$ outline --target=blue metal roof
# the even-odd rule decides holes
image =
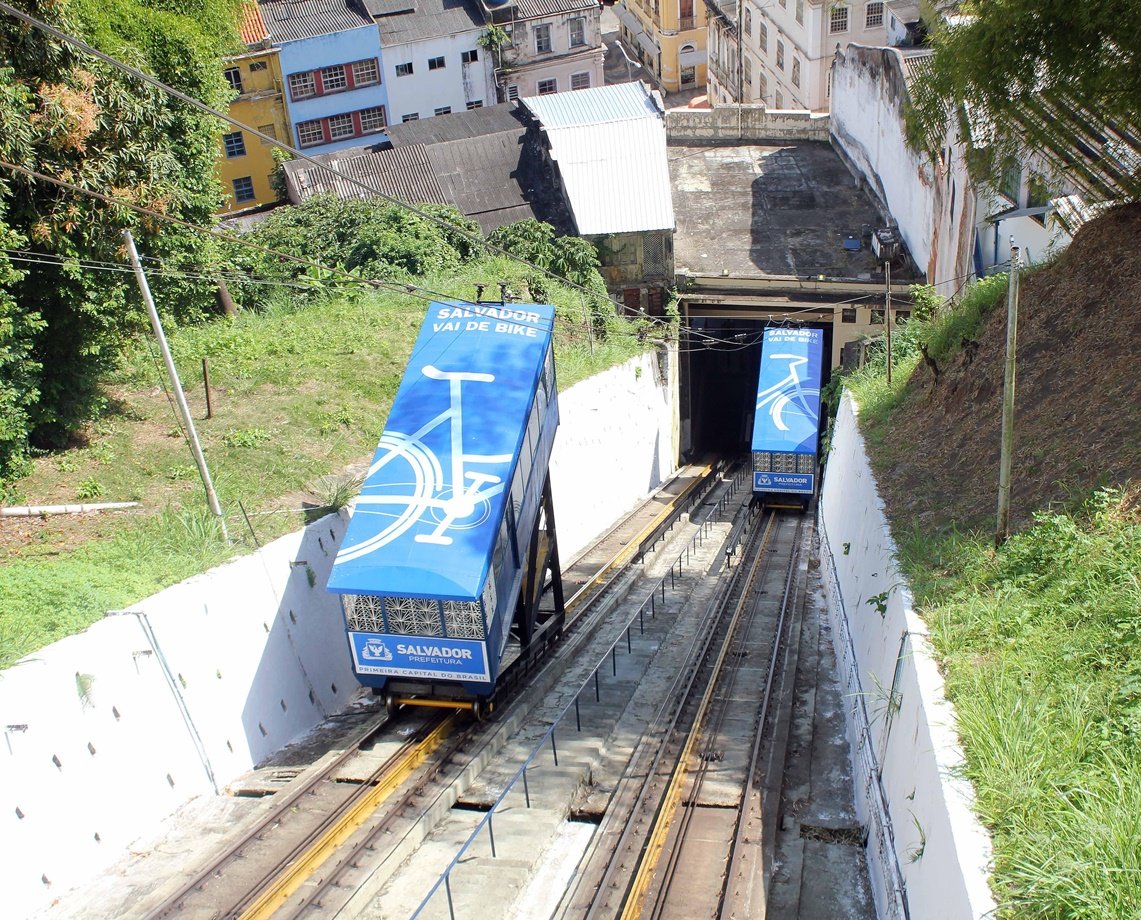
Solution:
[[[329,578],[328,588],[335,592],[476,600],[481,594],[517,459],[553,329],[554,308],[548,305],[431,303]]]
[[[820,399],[819,395],[823,347],[823,332],[818,328],[765,328],[759,376],[752,451],[816,453]]]

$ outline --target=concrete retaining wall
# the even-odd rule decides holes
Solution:
[[[913,609],[910,591],[897,563],[897,554],[858,427],[856,406],[846,394],[839,414],[822,491],[819,525],[822,567],[841,681],[851,704],[846,712],[859,816],[869,829],[867,852],[879,917],[903,918],[906,904],[912,918],[940,917],[949,920],[989,917],[996,908],[987,884],[991,840],[972,813],[973,791],[958,771],[963,763],[952,711],[930,648],[927,627]]]
[[[709,109],[674,109],[666,112],[667,140],[692,143],[708,142],[713,143],[731,142],[750,143],[783,140],[829,140],[829,117],[826,112],[821,114],[798,110],[772,110],[760,105],[727,105]]]
[[[85,881],[120,857],[128,845],[193,796],[218,792],[227,783],[349,702],[359,689],[350,669],[339,603],[323,589],[346,523],[336,514],[246,557],[170,588],[26,658],[0,674],[0,722],[6,739],[0,754],[0,833],[6,845],[0,873],[8,916],[24,916],[48,904],[55,895]],[[557,521],[564,560],[672,472],[676,455],[675,363],[649,353],[560,394],[562,420],[551,465]]]

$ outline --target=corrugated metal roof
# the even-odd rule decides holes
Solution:
[[[675,224],[664,126],[660,118],[648,116],[640,119],[548,130],[552,155],[559,169],[579,234],[589,235],[673,229]]]
[[[347,176],[367,184],[368,188],[303,161],[288,162],[285,167],[301,202],[317,194],[332,193],[343,199],[376,197],[370,188],[409,204],[426,203],[451,204],[434,174],[423,144],[375,152],[362,148],[322,155],[315,159]]]
[[[539,216],[533,209],[518,180],[523,146],[523,128],[516,126],[518,130],[433,144],[427,148],[427,155],[437,179],[447,195],[464,214],[478,221],[483,231],[488,232],[503,224],[517,220]]]
[[[421,119],[388,126],[387,133],[391,144],[396,147],[417,143],[430,144],[451,141],[501,132],[518,132],[524,129],[525,123],[520,113],[509,105],[497,105],[461,112],[454,112],[446,116]]]
[[[273,41],[280,43],[299,40],[373,25],[373,19],[353,0],[264,0],[259,4],[263,20]]]
[[[240,13],[239,26],[239,34],[242,41],[247,45],[254,45],[269,39],[269,34],[261,15],[259,5],[253,0],[248,0],[243,5]]]
[[[662,109],[643,82],[633,82],[541,96],[524,98],[520,101],[548,129],[584,125],[594,125],[653,116],[661,119]]]
[[[642,83],[628,83],[520,100],[537,118],[549,137],[552,158],[558,166],[579,234],[589,235],[673,229],[675,224],[662,110]]]
[[[538,18],[570,12],[590,10],[597,8],[597,0],[519,0],[516,4],[517,18]]]
[[[386,47],[430,39],[457,35],[474,30],[481,33],[485,27],[484,19],[474,0],[416,0],[414,12],[399,12],[392,15],[377,14],[376,22],[380,30],[382,47]]]

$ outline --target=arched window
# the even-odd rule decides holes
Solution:
[[[744,33],[747,37],[752,35],[752,13],[750,8],[746,7],[744,13]]]

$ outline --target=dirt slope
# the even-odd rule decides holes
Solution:
[[[1079,497],[1101,484],[1122,485],[1141,476],[1141,377],[1137,354],[1141,341],[1141,203],[1119,208],[1084,226],[1062,257],[1052,266],[1022,277],[1019,316],[1015,451],[1012,481],[1012,522],[1024,525],[1035,510]],[[937,386],[929,368],[920,363],[911,381],[909,399],[893,418],[889,439],[896,447],[878,452],[877,474],[894,519],[917,521],[923,527],[993,528],[995,522],[1006,326],[1005,297],[985,319],[973,357],[966,348],[942,363]]]

